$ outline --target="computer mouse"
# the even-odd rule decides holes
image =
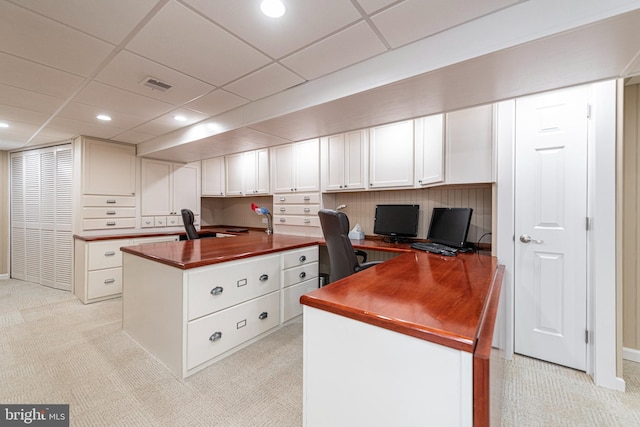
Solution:
[[[441,255],[448,256],[457,256],[456,252],[448,251],[443,251],[442,250]]]

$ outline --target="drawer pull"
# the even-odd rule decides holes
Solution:
[[[218,331],[219,332],[216,332],[209,337],[209,339],[211,342],[215,342],[221,339],[222,337],[222,332]]]
[[[305,218],[304,223],[307,224],[311,223],[311,220],[310,219],[306,219]]]
[[[113,256],[115,255],[115,251],[107,251],[109,252],[105,252],[104,255],[105,256]]]
[[[281,212],[285,212],[286,210],[286,208],[282,207],[279,209]]]
[[[211,289],[210,293],[215,296],[219,295],[223,293],[223,287],[218,286],[212,289]]]
[[[309,196],[305,196],[304,199],[304,201],[310,201],[310,197]]]
[[[260,281],[263,282],[267,281],[269,278],[270,277],[266,274],[262,274],[259,278]]]
[[[104,284],[110,284],[115,282],[115,279],[113,278],[109,279],[105,279],[104,281]]]
[[[107,199],[106,202],[108,204],[116,204],[116,200],[114,199]]]
[[[286,219],[284,218],[280,218],[280,222],[284,223],[285,221],[286,223]]]
[[[299,257],[299,261],[301,262],[305,262],[307,259],[305,255],[303,255]]]
[[[116,215],[116,211],[106,211],[106,215]]]
[[[286,197],[280,197],[280,201],[283,202],[287,201],[286,200]]]
[[[311,212],[310,211],[310,208],[304,208],[304,212],[307,213]]]
[[[116,224],[116,222],[114,221],[110,221],[105,224],[108,226],[115,226]]]
[[[263,312],[257,317],[261,320],[263,320],[267,318],[268,316],[268,312]]]
[[[306,277],[306,271],[305,273],[304,271],[300,273],[299,276],[302,280],[303,279]]]

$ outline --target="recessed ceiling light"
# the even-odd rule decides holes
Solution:
[[[8,128],[9,126],[9,124],[4,122],[0,122],[0,128]]]
[[[175,117],[174,115],[174,119],[177,121],[184,122],[188,119],[184,116],[180,115],[176,115]]]
[[[283,16],[285,12],[285,7],[283,3],[279,0],[263,0],[260,6],[261,10],[265,15],[269,17],[276,18]]]
[[[102,114],[98,115],[97,114],[96,118],[102,121],[110,121],[112,120],[110,116]]]

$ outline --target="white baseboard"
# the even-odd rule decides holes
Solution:
[[[640,350],[633,349],[624,347],[626,348],[623,348],[623,359],[635,362],[640,363]]]
[[[10,277],[8,273],[4,274],[0,274],[0,280],[8,280]]]

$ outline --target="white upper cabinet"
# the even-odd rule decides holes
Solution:
[[[446,184],[487,183],[493,181],[493,104],[481,106],[449,113],[446,117]]]
[[[225,196],[225,160],[223,156],[219,157],[207,159],[202,161],[202,196]]]
[[[444,182],[444,118],[443,114],[434,115],[414,120],[415,130],[415,157],[416,187],[422,187]]]
[[[370,128],[369,155],[370,164],[369,189],[414,187],[414,121],[411,120]]]
[[[262,149],[230,155],[225,157],[226,169],[226,196],[232,196],[259,195],[269,194],[269,155],[268,149]]]
[[[185,164],[149,159],[141,159],[141,185],[142,189],[141,206],[141,212],[142,216],[180,215],[180,210],[184,208],[190,209],[197,215],[200,211],[200,171],[199,162]]]
[[[309,192],[319,191],[319,167],[320,163],[319,154],[319,139],[312,139],[305,141],[299,142],[276,147],[272,149],[273,193]]]
[[[118,196],[130,196],[135,195],[135,179],[136,175],[135,156],[135,146],[95,140],[88,138],[83,138],[83,159],[82,163],[83,173],[83,194]]]
[[[324,191],[337,191],[360,190],[366,189],[366,153],[368,130],[360,130],[331,136],[326,138],[322,138],[322,150],[324,162],[323,170]]]

